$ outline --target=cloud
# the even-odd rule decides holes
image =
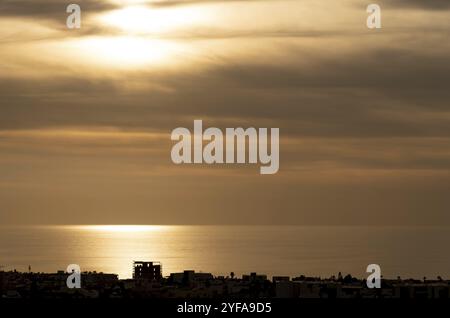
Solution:
[[[450,2],[446,0],[392,0],[386,2],[387,7],[388,6],[392,6],[402,8],[412,8],[428,10],[446,10],[450,9]]]
[[[67,16],[66,9],[69,3],[70,2],[64,3],[59,0],[0,0],[0,16],[7,17],[27,17],[66,21],[65,20]],[[82,8],[82,13],[92,15],[124,7],[122,3],[116,1],[102,0],[79,0],[75,2]],[[272,1],[270,0],[234,0],[230,1],[216,0],[190,0],[172,1],[144,1],[139,5],[156,8],[172,7],[184,5],[189,5],[205,3],[221,3],[259,1]]]
[[[321,11],[321,5],[309,8],[322,19],[306,16],[317,22],[313,31],[308,21],[299,25],[297,17],[280,9],[277,23],[267,24],[239,18],[237,22],[199,30],[185,30],[159,35],[169,41],[179,41],[182,52],[162,65],[140,65],[134,68],[105,66],[96,51],[79,52],[76,45],[66,48],[77,36],[108,32],[100,26],[72,35],[42,31],[42,37],[14,28],[0,44],[0,90],[2,115],[0,121],[0,222],[72,222],[199,223],[386,224],[425,223],[448,224],[450,152],[450,112],[449,105],[450,60],[447,27],[434,18],[440,14],[434,10],[421,10],[423,20],[412,16],[405,20],[400,10],[391,10],[396,25],[375,33],[365,29],[366,12],[342,7],[337,19],[345,20],[344,27],[334,20],[335,10]],[[170,131],[180,126],[192,129],[193,119],[203,119],[205,127],[279,127],[281,134],[281,168],[279,174],[261,179],[257,167],[245,165],[233,167],[175,166],[170,161]],[[2,17],[37,17],[65,23],[65,7],[58,1],[1,1]],[[99,13],[116,7],[106,2],[85,1],[86,6]],[[411,19],[426,21],[428,28],[408,23]],[[176,1],[159,6],[193,3]]]
[[[66,9],[69,3],[70,2],[65,3],[58,0],[0,0],[0,16],[7,17],[29,17],[38,18],[59,19],[64,22],[67,16]],[[110,10],[118,7],[111,2],[103,0],[78,0],[77,2],[85,12],[94,13]]]
[[[154,7],[170,7],[186,5],[200,4],[211,3],[220,3],[245,2],[265,2],[274,1],[272,0],[163,0],[161,1],[150,1],[147,5]]]
[[[170,131],[175,127],[188,124],[195,118],[206,118],[209,124],[222,127],[240,125],[265,127],[274,125],[282,128],[285,135],[306,136],[340,136],[365,138],[380,137],[443,137],[450,136],[450,114],[446,102],[450,97],[447,84],[450,80],[450,58],[437,51],[433,54],[410,50],[390,48],[340,53],[329,56],[312,49],[307,53],[309,64],[295,59],[305,54],[305,49],[284,47],[285,59],[274,62],[220,59],[211,63],[203,70],[188,70],[177,72],[134,71],[111,77],[74,76],[68,77],[63,75],[36,79],[0,78],[0,90],[6,102],[0,120],[0,129],[20,129],[73,126],[101,126],[128,129]],[[130,93],[120,77],[125,75],[128,84],[144,87]],[[167,90],[151,89],[152,84],[167,88]]]

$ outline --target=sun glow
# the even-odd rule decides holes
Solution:
[[[101,232],[127,233],[150,232],[158,232],[163,231],[168,228],[168,226],[146,225],[84,225],[80,226],[74,226],[74,228],[82,230]]]
[[[90,17],[87,24],[93,25],[105,31],[98,34],[93,33],[77,37],[68,37],[63,40],[36,41],[21,50],[26,58],[34,61],[38,51],[44,62],[69,65],[72,70],[82,70],[88,72],[93,72],[116,69],[124,70],[146,67],[153,69],[169,66],[190,66],[193,57],[198,56],[199,44],[183,40],[183,35],[190,35],[191,27],[195,29],[216,16],[211,8],[207,7],[190,5],[178,7],[157,8],[128,2],[128,6]],[[13,54],[17,55],[19,49],[15,45]],[[32,44],[33,49],[29,50]]]
[[[104,23],[105,25],[115,27],[127,32],[136,33],[159,33],[169,31],[198,23],[205,20],[209,15],[202,12],[200,8],[194,7],[189,7],[162,9],[154,9],[143,6],[131,6],[121,9],[115,10],[105,14],[100,17],[100,21]]]
[[[78,41],[74,44],[84,53],[89,60],[95,55],[97,63],[107,64],[119,67],[139,66],[145,64],[160,64],[181,51],[180,46],[173,42],[155,39],[151,39],[137,36],[114,36],[112,37],[94,37]]]

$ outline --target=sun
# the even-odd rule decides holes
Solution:
[[[202,48],[202,41],[190,41],[193,30],[204,25],[216,16],[216,12],[207,6],[198,5],[191,5],[162,8],[156,8],[132,2],[122,8],[95,15],[89,16],[86,24],[102,31],[98,33],[88,33],[82,36],[68,36],[64,41],[54,40],[36,43],[36,49],[41,51],[44,57],[51,57],[56,54],[61,58],[57,61],[67,61],[71,68],[88,72],[99,71],[144,69],[149,70],[164,70],[170,67],[189,67]],[[48,62],[54,62],[53,58]]]
[[[158,232],[166,230],[169,226],[147,225],[84,225],[80,226],[72,226],[72,228],[82,230],[93,231],[98,232],[121,233],[129,233],[152,232]]]
[[[127,7],[109,12],[100,17],[100,21],[106,26],[117,28],[128,33],[151,34],[158,34],[189,26],[203,21],[209,16],[206,14],[202,14],[201,8],[193,7],[188,7],[160,9],[149,8],[144,6],[127,6]]]
[[[189,26],[204,22],[212,16],[202,9],[195,6],[183,6],[179,8],[153,8],[142,5],[131,5],[119,9],[110,11],[95,18],[96,22],[106,29],[111,30],[110,34],[86,37],[75,40],[76,51],[81,53],[81,58],[85,61],[95,61],[96,65],[104,65],[115,68],[132,68],[150,65],[154,66],[177,63],[190,54],[190,48],[185,41],[178,39],[179,31],[186,31]]]
[[[174,42],[137,36],[105,36],[103,37],[93,37],[81,40],[77,43],[80,49],[90,56],[95,56],[99,63],[122,67],[129,67],[147,64],[161,64],[175,53],[180,47]]]

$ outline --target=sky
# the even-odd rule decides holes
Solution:
[[[59,0],[0,0],[0,224],[288,224],[311,225],[450,225],[450,0],[376,0],[382,11],[382,29],[367,29],[367,5],[375,1],[349,0],[245,0],[150,1],[79,0],[74,2],[81,6],[82,24],[80,29],[67,29],[66,2]],[[204,127],[275,127],[280,129],[280,171],[273,175],[260,175],[258,165],[175,165],[171,160],[171,131],[179,126],[193,129],[194,119],[202,119]]]

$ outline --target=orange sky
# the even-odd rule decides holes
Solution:
[[[382,8],[382,30],[369,30],[366,26],[368,1],[351,0],[245,1],[78,1],[82,9],[82,27],[78,30],[67,30],[65,8],[59,0],[0,1],[0,219],[0,223],[97,224],[450,224],[448,189],[450,185],[450,74],[450,1],[378,1]],[[170,159],[170,133],[176,126],[192,129],[193,119],[202,119],[205,127],[280,127],[280,171],[275,176],[259,175],[259,165],[205,166],[175,166]]]

